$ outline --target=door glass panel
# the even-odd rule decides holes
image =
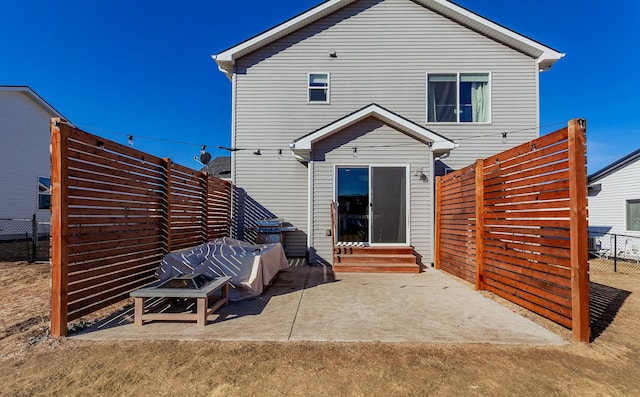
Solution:
[[[369,237],[368,233],[369,193],[369,171],[367,167],[345,167],[337,169],[337,177],[338,223],[337,227],[338,231],[338,242],[368,242]]]
[[[372,167],[371,171],[372,179],[371,189],[372,195],[372,210],[371,243],[388,244],[402,244],[406,243],[406,167]]]

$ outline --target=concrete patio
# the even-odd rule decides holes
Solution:
[[[209,316],[209,324],[202,328],[188,322],[149,322],[140,327],[133,326],[133,308],[93,326],[69,338],[88,340],[200,340],[271,341],[408,342],[475,343],[545,345],[558,345],[566,343],[562,338],[465,286],[449,275],[433,269],[427,269],[421,274],[377,274],[333,273],[330,267],[304,265],[291,267],[282,271],[262,296],[256,299],[231,303]]]

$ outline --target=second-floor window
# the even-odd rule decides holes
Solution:
[[[308,103],[329,103],[329,99],[330,77],[329,73],[309,73],[308,78]]]
[[[486,123],[490,122],[490,94],[489,73],[439,73],[427,75],[427,122],[465,122]]]

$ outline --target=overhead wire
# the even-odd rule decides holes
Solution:
[[[130,132],[122,132],[87,126],[78,126],[80,129],[123,136],[127,137],[128,143],[132,146],[134,139],[140,139],[189,146],[214,148],[231,152],[242,151],[251,151],[255,154],[261,153],[261,151],[268,151],[275,150],[278,155],[282,154],[282,146],[261,146],[257,148],[229,147],[218,145],[202,143],[196,143],[134,134]],[[534,130],[540,130],[551,127],[566,124],[566,122],[558,122],[540,126],[523,128],[509,131],[503,131],[486,134],[451,139],[452,142],[456,143],[476,139],[492,137],[501,137],[504,141],[508,135]],[[365,145],[358,145],[357,148],[388,148],[412,146],[414,143],[395,143],[397,144]]]

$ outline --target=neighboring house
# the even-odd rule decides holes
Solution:
[[[207,172],[211,176],[217,177],[222,179],[231,180],[231,157],[227,156],[218,156],[199,170],[202,172]]]
[[[309,251],[311,261],[332,263],[332,237],[339,243],[357,242],[373,246],[413,246],[424,264],[433,263],[434,174],[461,167],[539,136],[539,74],[565,55],[446,0],[330,0],[214,56],[219,68],[232,81],[232,180],[260,207],[297,227],[298,232],[286,234],[289,255],[303,255]],[[331,236],[331,201],[337,202],[337,235]],[[522,131],[508,135],[508,143],[502,143],[502,132]],[[290,150],[294,156],[284,156]]]
[[[50,126],[51,118],[56,117],[64,118],[61,114],[30,88],[26,86],[0,86],[0,187],[0,218],[9,219],[31,219],[35,213],[38,221],[49,222],[51,217],[50,208]],[[5,220],[3,233],[25,232],[20,228],[30,227],[30,223],[15,222],[10,226]]]
[[[588,177],[589,193],[588,203],[589,213],[589,229],[594,232],[619,234],[640,237],[640,148],[598,171]]]

